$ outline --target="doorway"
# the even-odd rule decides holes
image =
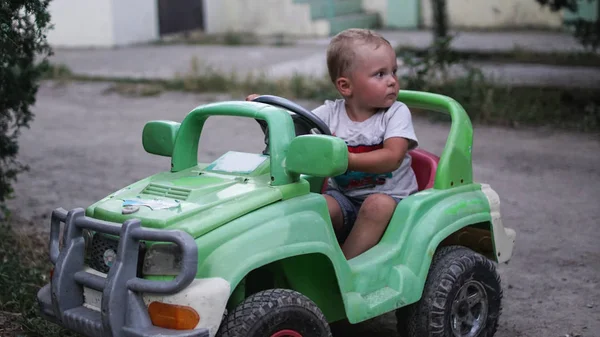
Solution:
[[[159,28],[159,34],[161,35],[177,33],[195,30],[204,30],[204,21],[203,0],[158,0]]]

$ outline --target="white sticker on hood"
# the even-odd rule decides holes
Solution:
[[[123,199],[123,207],[144,206],[148,207],[153,210],[167,209],[177,207],[181,204],[176,200],[170,200],[148,199],[143,199],[137,198],[135,199]]]

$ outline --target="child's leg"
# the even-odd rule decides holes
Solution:
[[[358,212],[358,205],[353,202],[339,191],[330,187],[324,194],[324,196],[327,202],[329,212],[331,219],[338,241],[340,244],[345,241],[356,219]]]
[[[398,202],[393,198],[387,195],[381,194],[374,194],[367,197],[360,208],[356,221],[349,235],[342,248],[345,255],[348,260],[363,253],[378,243],[386,229],[389,222],[394,212]]]
[[[329,195],[325,194],[324,196],[326,200],[333,227],[336,233],[341,232],[343,227],[343,216],[342,211],[338,202],[335,198]]]

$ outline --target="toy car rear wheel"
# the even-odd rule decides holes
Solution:
[[[396,313],[399,334],[403,337],[429,336],[434,337],[490,337],[494,335],[497,329],[501,308],[502,290],[499,276],[496,271],[494,264],[487,258],[467,248],[455,246],[439,248],[432,262],[421,300],[415,304],[398,309]]]
[[[233,310],[227,314],[217,333],[217,337],[331,337],[329,325],[319,308],[307,297],[295,291],[284,289],[269,289],[252,295],[246,299]]]

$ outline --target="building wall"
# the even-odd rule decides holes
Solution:
[[[385,14],[387,26],[393,28],[412,28],[410,29],[418,28],[420,20],[420,0],[387,0],[387,10]],[[424,0],[427,1],[431,0]]]
[[[140,0],[51,0],[49,7],[51,22],[55,27],[48,32],[48,42],[54,47],[108,47],[152,41],[158,39],[158,18],[156,1]]]
[[[587,1],[589,0],[578,0],[578,8],[577,12],[565,11],[564,16],[566,20],[571,20],[581,18],[590,21],[596,21],[599,15],[598,6],[600,6],[599,0]]]
[[[388,23],[387,17],[388,18],[387,14],[388,8],[388,0],[363,0],[363,6],[362,4],[363,9],[367,11],[376,12],[380,14],[380,17],[384,26]],[[404,0],[398,0],[401,1],[406,1]]]
[[[527,27],[558,28],[562,26],[563,22],[563,16],[562,12],[551,12],[547,7],[541,8],[539,4],[533,0],[447,0],[447,8],[450,27],[463,28],[514,28]],[[421,22],[426,27],[432,27],[432,11],[431,0],[421,0]]]
[[[63,46],[67,47],[82,46],[110,46],[113,42],[112,4],[112,0],[52,0],[49,5],[49,12],[51,16],[51,22],[54,26],[48,33],[48,42],[54,46]]]
[[[226,14],[224,8],[226,8],[223,1],[203,0],[204,21],[205,33],[216,33],[226,31],[227,29],[229,18],[225,17]]]
[[[49,7],[54,29],[49,31],[48,40],[51,45],[61,47],[108,47],[153,41],[159,38],[158,15],[157,0],[52,0]],[[321,36],[329,34],[329,23],[325,20],[311,20],[309,4],[297,3],[292,0],[198,0],[203,1],[205,16],[205,29],[207,33],[248,32],[268,35],[282,33],[294,35],[311,35]],[[563,12],[553,13],[546,8],[542,8],[533,0],[447,0],[450,25],[455,28],[502,28],[537,27],[560,28],[563,23]],[[394,27],[415,28],[419,20],[424,27],[432,27],[431,0],[363,0],[363,9],[380,13],[385,26]]]
[[[282,33],[290,35],[323,35],[329,31],[329,24],[323,20],[311,20],[309,4],[295,3],[291,0],[222,0],[218,1],[210,0],[204,0],[205,20],[206,33],[245,32],[268,35]]]
[[[159,33],[158,5],[156,0],[113,0],[113,23],[115,35],[113,40],[115,45],[125,45],[133,43],[148,42],[158,39]]]

